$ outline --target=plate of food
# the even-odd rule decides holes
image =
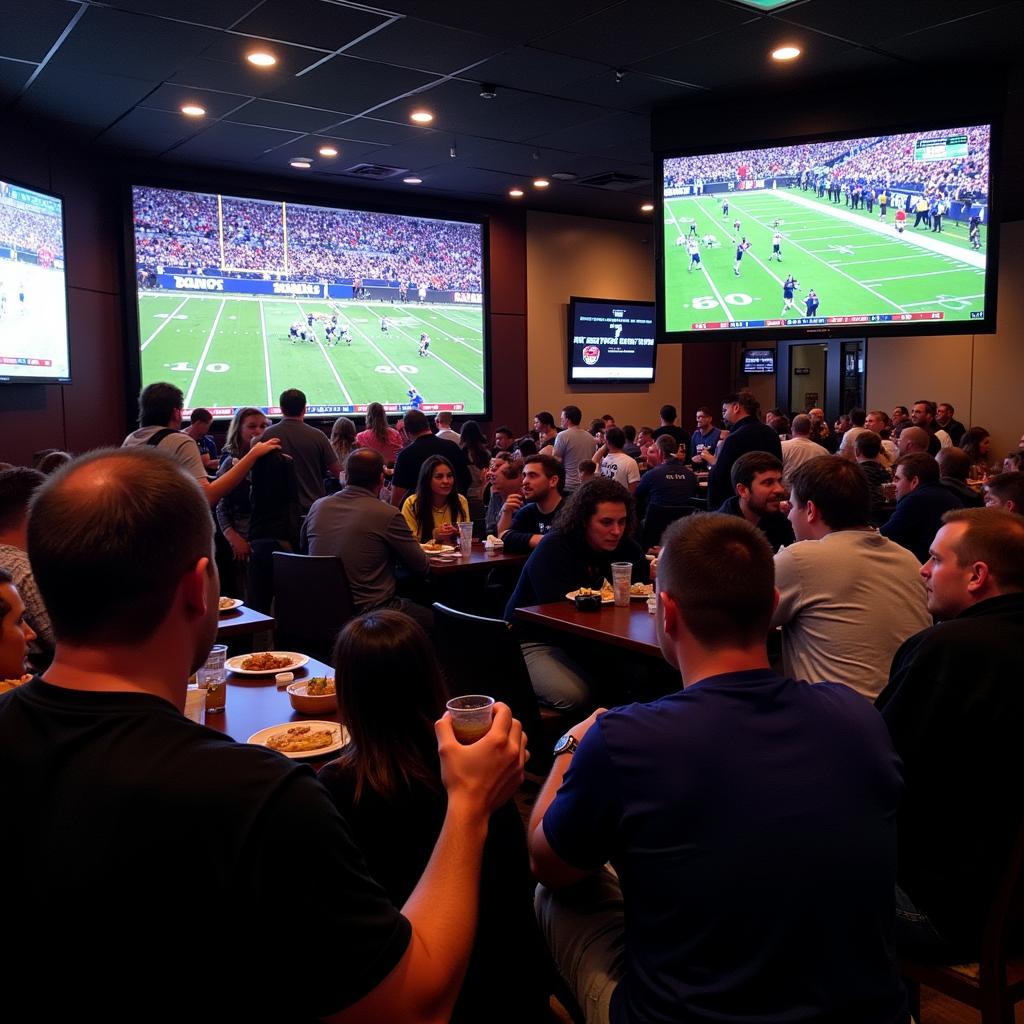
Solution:
[[[321,757],[341,749],[348,741],[347,731],[337,722],[311,720],[299,723],[283,723],[260,730],[249,737],[247,742],[273,749],[287,757],[297,759]]]
[[[237,655],[226,660],[225,664],[228,670],[236,674],[256,676],[273,674],[279,672],[293,670],[306,664],[310,660],[307,656],[293,652],[272,651],[246,655]]]
[[[602,604],[614,604],[614,592],[609,585],[607,588],[595,589],[583,587],[565,594],[567,600],[574,601],[578,597],[600,597]]]
[[[236,609],[242,606],[243,602],[241,599],[226,597],[223,596],[219,598],[219,612],[222,613]]]
[[[436,542],[429,542],[421,544],[422,549],[429,554],[433,555],[453,553],[457,549],[452,545],[443,544]]]
[[[637,583],[631,583],[630,592],[630,598],[637,600],[645,600],[654,594],[654,588],[652,584]]]

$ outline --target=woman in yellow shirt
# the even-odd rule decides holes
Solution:
[[[421,468],[415,493],[406,498],[402,506],[402,513],[414,536],[422,543],[433,540],[440,543],[453,542],[458,534],[457,522],[470,520],[468,501],[456,491],[454,470],[450,462],[442,456],[432,456],[426,460]]]

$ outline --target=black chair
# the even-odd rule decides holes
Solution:
[[[649,505],[641,530],[641,545],[645,550],[653,546],[660,544],[662,535],[669,525],[679,519],[690,515],[699,510],[692,504],[677,506]]]
[[[273,553],[275,641],[278,648],[306,654],[318,660],[330,663],[336,638],[339,631],[356,613],[344,567],[338,558],[330,556],[309,556],[277,551]]]
[[[484,693],[508,705],[527,733],[531,772],[542,770],[550,763],[551,746],[566,725],[564,716],[550,708],[541,709],[538,704],[520,646],[507,622],[456,610],[440,603],[434,603],[434,642],[451,694]]]

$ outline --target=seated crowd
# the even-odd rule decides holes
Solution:
[[[1024,818],[1024,798],[991,782],[1021,776],[1024,711],[1024,447],[995,462],[988,431],[956,422],[952,406],[922,401],[892,411],[855,409],[831,426],[821,409],[766,415],[746,390],[697,411],[692,434],[665,405],[657,428],[585,420],[578,406],[536,413],[530,434],[501,426],[489,440],[476,424],[411,409],[393,426],[375,402],[362,433],[343,416],[328,435],[305,421],[305,396],[285,390],[278,424],[253,407],[237,411],[219,452],[202,409],[183,431],[183,395],[173,384],[152,384],[140,394],[140,426],[123,443],[49,468],[0,467],[0,690],[0,779],[13,842],[11,914],[20,936],[9,957],[12,994],[35,999],[44,1020],[92,1009],[109,1021],[148,1020],[547,1021],[555,970],[586,1021],[907,1022],[910,1011],[896,956],[956,962],[978,958],[985,917]],[[182,715],[188,675],[203,663],[217,632],[218,595],[233,590],[253,605],[272,596],[266,563],[279,550],[338,558],[357,613],[339,633],[333,659],[347,745],[319,772],[189,721]],[[566,720],[526,828],[514,799],[528,767],[524,729],[501,702],[483,739],[460,745],[446,710],[445,652],[433,643],[431,545],[454,543],[466,521],[518,559],[515,576],[491,575],[537,700]],[[613,579],[612,563],[628,563],[632,583],[654,583],[659,660],[527,624],[516,612]],[[275,923],[300,929],[305,943],[303,984],[277,968],[254,977],[255,938]],[[55,989],[40,951],[56,931],[70,950]],[[190,904],[189,866],[217,907],[215,930]],[[205,934],[217,944],[183,984],[180,957]],[[116,963],[116,990],[95,984]]]

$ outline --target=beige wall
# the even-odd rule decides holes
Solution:
[[[993,452],[1000,453],[1014,449],[1024,429],[1024,407],[1020,395],[1020,383],[1024,378],[1024,220],[1003,225],[1001,234],[997,333],[985,335],[870,340],[867,344],[866,385],[868,407],[890,410],[897,404],[908,405],[920,398],[950,402],[956,407],[956,418],[968,425],[983,425],[994,435]]]
[[[622,385],[596,391],[566,384],[567,341],[566,304],[571,295],[616,299],[651,300],[655,299],[653,229],[649,226],[545,213],[529,212],[527,220],[527,279],[528,393],[530,414],[543,409],[556,415],[568,403],[581,407],[585,421],[609,412],[621,423],[657,425],[657,409],[667,402],[680,407],[682,356],[680,345],[659,348],[655,383]],[[679,423],[690,429],[690,416],[681,415]]]

